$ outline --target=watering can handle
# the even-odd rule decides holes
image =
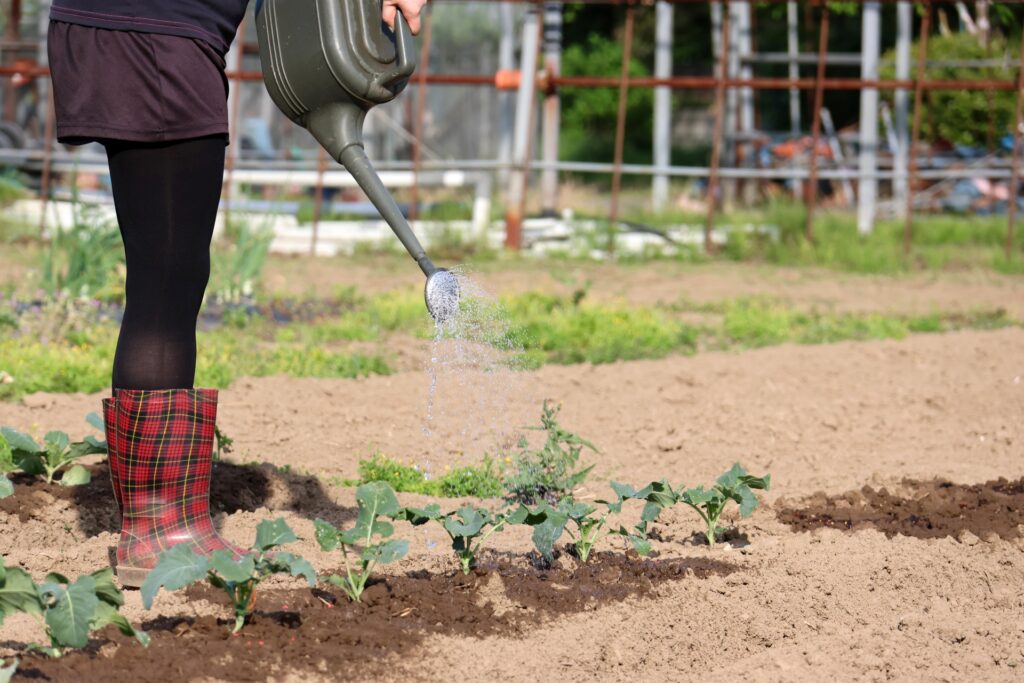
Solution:
[[[386,87],[393,82],[410,77],[416,68],[415,49],[411,31],[405,18],[401,11],[397,9],[396,13],[394,30],[396,49],[396,64],[394,68],[380,75],[376,80],[378,84]]]

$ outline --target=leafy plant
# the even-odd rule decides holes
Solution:
[[[215,426],[215,444],[214,457],[216,460],[220,460],[224,454],[230,453],[233,449],[234,440],[223,432],[219,426]]]
[[[271,521],[266,519],[258,525],[252,551],[237,557],[227,550],[220,550],[207,555],[196,554],[189,545],[179,544],[161,553],[158,563],[147,575],[141,587],[142,604],[149,609],[161,587],[173,591],[205,579],[211,585],[225,592],[232,604],[235,618],[232,633],[239,632],[253,612],[258,585],[267,577],[278,573],[304,577],[311,586],[315,586],[317,577],[312,565],[306,560],[295,554],[274,550],[278,547],[297,540],[297,536],[282,518]]]
[[[520,451],[514,459],[513,467],[516,471],[505,479],[506,498],[511,501],[527,504],[534,504],[542,500],[554,505],[567,496],[585,480],[594,466],[576,469],[583,448],[599,452],[592,443],[561,427],[556,419],[560,407],[545,399],[542,409],[541,426],[527,429],[547,431],[547,439],[540,450],[531,450],[525,437],[521,438],[518,444]]]
[[[43,446],[39,445],[28,435],[8,427],[1,427],[0,432],[10,448],[13,464],[25,473],[44,477],[48,484],[53,482],[56,475],[62,473],[59,483],[64,486],[88,484],[92,476],[84,466],[72,463],[89,455],[107,453],[107,443],[90,435],[80,441],[72,443],[67,433],[59,431],[52,431],[45,434]],[[103,428],[103,422],[94,412],[87,417],[88,422],[99,429]],[[2,453],[0,453],[0,469],[4,466]]]
[[[59,573],[49,573],[42,584],[36,584],[28,573],[18,567],[5,567],[0,560],[0,625],[6,617],[16,613],[30,614],[38,620],[49,640],[49,645],[30,644],[28,648],[51,657],[61,657],[68,649],[80,649],[87,645],[90,633],[111,624],[115,625],[123,634],[135,637],[143,646],[148,645],[149,637],[145,632],[135,629],[119,611],[124,602],[123,595],[114,582],[112,569],[106,568],[80,577],[73,582]]]
[[[123,269],[124,257],[120,234],[116,222],[105,216],[94,206],[77,203],[77,197],[73,204],[73,225],[66,228],[57,228],[49,237],[49,245],[41,253],[39,286],[52,297],[65,293],[71,298],[91,296],[101,299],[120,299],[124,295],[118,274]]]
[[[371,458],[359,462],[359,481],[353,483],[364,483],[379,481],[388,483],[398,492],[417,493],[437,497],[464,497],[493,498],[500,497],[504,491],[500,474],[492,459],[485,457],[480,464],[454,468],[434,477],[425,468],[403,464],[378,453]]]
[[[696,510],[706,525],[708,542],[711,547],[715,545],[719,518],[730,500],[740,504],[740,517],[746,517],[753,513],[759,503],[752,489],[768,490],[770,486],[770,473],[758,478],[750,475],[736,462],[731,469],[719,477],[712,488],[705,490],[703,485],[682,491],[677,494],[680,501]]]
[[[12,448],[6,437],[0,433],[0,499],[4,498],[13,494],[13,485],[7,475],[18,468],[14,461]]]
[[[383,482],[372,482],[358,487],[356,494],[358,514],[354,528],[343,532],[322,519],[315,520],[316,538],[322,549],[328,551],[341,547],[345,565],[345,576],[331,575],[326,580],[342,589],[352,601],[358,602],[376,565],[392,563],[404,557],[408,550],[408,540],[387,539],[394,533],[394,525],[380,518],[398,519],[403,511],[391,486]]]
[[[416,526],[432,521],[439,522],[452,541],[452,548],[458,556],[461,570],[467,575],[475,565],[477,558],[485,541],[493,534],[501,531],[508,525],[539,523],[543,519],[533,515],[525,506],[521,505],[513,511],[493,513],[486,509],[467,505],[443,515],[436,503],[423,508],[404,508],[403,513],[404,518]]]

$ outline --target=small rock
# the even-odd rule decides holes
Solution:
[[[980,540],[977,536],[968,530],[964,530],[959,534],[958,539],[960,543],[969,546],[973,546],[977,544]]]
[[[682,449],[684,445],[684,435],[673,428],[666,433],[659,437],[656,444],[659,450],[665,452],[677,451]]]

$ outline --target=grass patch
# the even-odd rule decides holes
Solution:
[[[371,459],[361,460],[359,466],[359,478],[355,480],[341,480],[344,485],[355,486],[374,481],[382,481],[388,483],[398,492],[416,493],[436,497],[462,497],[495,498],[503,495],[502,477],[497,467],[490,458],[485,458],[480,464],[447,469],[439,476],[434,476],[423,468],[402,464],[377,452]]]

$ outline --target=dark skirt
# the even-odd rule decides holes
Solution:
[[[48,33],[48,49],[53,88],[58,141],[67,144],[84,144],[88,142],[112,140],[147,142],[161,142],[228,133],[227,108],[228,85],[224,60],[213,47],[201,40],[171,35],[102,29],[51,20]]]

